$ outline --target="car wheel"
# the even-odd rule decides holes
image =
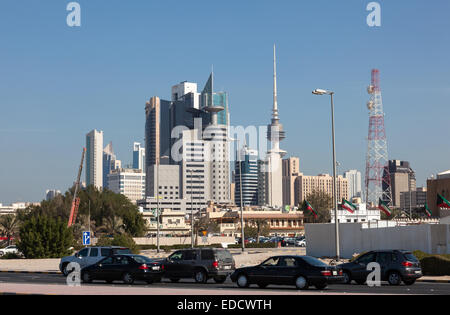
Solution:
[[[226,281],[226,277],[224,276],[220,276],[222,277],[214,277],[214,281],[219,284],[221,284],[225,282]]]
[[[259,288],[264,289],[268,286],[268,284],[260,283],[258,285]]]
[[[388,276],[388,281],[390,285],[396,286],[400,285],[401,281],[401,277],[399,273],[395,271],[391,272],[390,272]]]
[[[170,281],[174,283],[180,282],[178,281],[181,279],[178,278],[170,278]]]
[[[91,283],[92,281],[91,275],[87,272],[83,273],[82,279],[84,283]]]
[[[308,289],[309,286],[307,280],[304,276],[300,276],[296,278],[295,282],[296,288],[300,290],[304,290]]]
[[[315,285],[316,289],[320,290],[324,290],[327,286],[327,284],[317,284]]]
[[[246,275],[242,274],[238,276],[237,281],[237,285],[241,288],[248,288],[249,286],[248,277]]]
[[[122,279],[124,283],[130,285],[134,283],[134,280],[131,274],[127,272],[123,275]]]
[[[4,256],[4,252],[0,252],[0,257]]]
[[[345,284],[351,284],[352,280],[350,275],[348,271],[344,271],[343,274],[344,279],[343,282]]]
[[[206,273],[202,270],[197,270],[194,275],[194,278],[197,283],[206,283],[207,281],[207,277]]]
[[[409,286],[414,284],[416,281],[417,280],[414,279],[410,280],[405,280],[403,281],[405,285]]]

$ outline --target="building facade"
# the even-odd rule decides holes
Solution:
[[[291,157],[287,159],[283,159],[282,163],[283,171],[283,205],[293,207],[298,206],[295,202],[295,179],[299,176],[300,172],[299,163],[299,157]]]
[[[343,177],[347,179],[348,179],[349,193],[349,198],[362,198],[362,193],[361,176],[361,172],[360,172],[356,170],[350,170],[345,172]]]
[[[258,205],[258,150],[251,150],[249,147],[245,146],[238,152],[238,156],[235,162],[234,182],[235,184],[234,201],[237,206],[241,206],[241,181],[242,183],[242,206]]]
[[[298,205],[302,203],[307,197],[310,194],[317,191],[321,191],[324,192],[333,198],[333,177],[328,174],[320,174],[317,176],[306,176],[301,173],[295,180],[295,203]],[[349,200],[348,189],[348,179],[338,176],[337,181],[337,199],[339,203],[344,199]]]
[[[437,174],[438,175],[427,180],[427,203],[429,208],[432,212],[432,216],[435,217],[441,218],[445,217],[450,216],[450,209],[438,208],[437,203],[437,196],[438,194],[450,201],[450,170],[444,172]]]
[[[142,147],[141,143],[135,142],[133,144],[133,168],[142,170],[144,172],[146,171],[145,162],[145,149],[146,148]]]
[[[145,198],[145,179],[146,175],[141,170],[135,169],[115,169],[117,170],[112,170],[108,176],[108,189],[116,193],[124,195],[131,201],[136,204],[138,200],[141,200]]]
[[[86,185],[92,185],[99,189],[103,189],[103,131],[93,130],[86,135],[86,174]]]
[[[392,196],[392,206],[395,208],[401,208],[400,200],[400,196],[402,192],[412,192],[416,190],[416,182],[415,173],[410,166],[409,162],[405,161],[395,160],[390,160],[388,165],[390,177],[391,190]],[[385,188],[383,186],[383,191]]]

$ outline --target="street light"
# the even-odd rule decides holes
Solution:
[[[321,89],[317,89],[312,92],[315,95],[331,95],[331,108],[332,130],[332,142],[333,176],[334,187],[333,188],[333,192],[335,220],[335,228],[336,250],[336,259],[338,262],[340,257],[339,234],[338,208],[337,191],[337,183],[336,166],[337,168],[336,161],[335,138],[334,114],[334,102],[333,98],[335,92]]]
[[[194,227],[193,210],[193,171],[194,170],[190,169],[190,174],[191,184],[190,188],[191,192],[191,248],[194,248]]]

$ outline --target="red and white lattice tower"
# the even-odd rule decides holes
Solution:
[[[365,187],[365,195],[368,205],[372,204],[377,206],[380,198],[388,204],[392,205],[392,199],[388,161],[387,141],[384,120],[384,115],[380,83],[380,71],[375,68],[372,72],[372,78],[371,85],[367,88],[370,95],[370,100],[367,104],[369,111],[369,122],[368,145],[366,164]]]

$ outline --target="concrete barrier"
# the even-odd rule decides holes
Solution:
[[[450,254],[450,225],[438,224],[428,224],[408,226],[385,227],[381,228],[372,227],[368,228],[359,223],[343,223],[339,225],[340,229],[340,250],[342,258],[351,258],[354,253],[360,253],[371,250],[390,249],[419,250],[432,254]],[[335,224],[306,224],[305,228],[307,243],[307,255],[318,257],[334,257],[336,253],[335,244]]]

